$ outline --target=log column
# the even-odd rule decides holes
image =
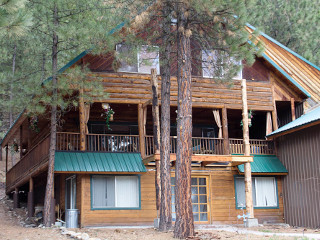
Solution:
[[[249,218],[247,222],[248,226],[257,226],[259,222],[255,219],[254,221],[254,211],[253,207],[252,190],[251,166],[250,162],[248,162],[244,164],[245,181],[245,191],[246,207],[246,211],[250,214]],[[248,121],[248,115],[247,96],[246,83],[246,79],[242,79],[242,85],[241,83],[242,93],[242,97],[243,109],[242,113],[243,129],[243,136],[244,152],[244,156],[250,156],[249,130]]]
[[[16,187],[13,194],[13,208],[15,209],[20,207],[19,204],[20,206],[19,201],[19,189]]]
[[[34,213],[34,182],[32,176],[29,181],[29,185],[28,200],[27,205],[28,213],[28,217],[33,217]]]
[[[7,174],[8,171],[8,157],[9,147],[7,144],[5,148],[6,150],[6,161],[5,170]]]
[[[229,139],[228,134],[228,125],[227,112],[227,108],[224,106],[222,109],[222,121],[223,135],[224,151],[224,155],[229,155],[230,153]]]
[[[292,120],[293,122],[296,118],[295,113],[295,103],[294,98],[291,98],[290,100],[291,104],[291,108]]]
[[[139,136],[139,142],[141,155],[142,159],[145,157],[145,144],[144,127],[144,111],[142,105],[143,104],[138,104],[138,118]]]
[[[80,89],[79,96],[79,113],[80,137],[80,151],[85,151],[86,149],[86,129],[85,114],[84,112],[85,110],[83,98],[83,89]]]

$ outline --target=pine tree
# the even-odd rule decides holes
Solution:
[[[232,0],[222,1],[196,0],[187,0],[183,1],[158,1],[136,17],[129,30],[140,41],[132,41],[137,45],[147,42],[160,45],[160,56],[165,54],[168,46],[177,53],[169,55],[171,63],[177,62],[178,100],[177,133],[176,182],[175,193],[176,221],[174,234],[176,238],[185,238],[194,235],[194,231],[191,198],[191,162],[192,146],[191,142],[192,130],[191,74],[191,69],[199,70],[204,62],[212,75],[217,76],[211,81],[229,83],[242,66],[235,63],[245,59],[250,66],[254,61],[254,54],[261,52],[260,44],[256,40],[256,33],[251,35],[245,31],[247,16],[246,10],[248,2]],[[170,168],[164,168],[169,174],[162,174],[162,182],[170,181]],[[164,24],[170,24],[170,32],[163,35]],[[170,207],[170,203],[164,203],[168,199],[163,198],[161,204],[165,209]],[[128,35],[124,35],[127,45],[131,40]],[[161,132],[165,131],[164,127],[162,115]],[[161,146],[163,157],[166,146]],[[205,54],[209,56],[204,60],[201,56]],[[161,196],[170,194],[170,192],[164,192]],[[162,211],[166,214],[171,214],[171,211]],[[164,219],[170,220],[169,216],[164,216]],[[167,18],[171,18],[171,21],[163,21]],[[169,99],[169,95],[161,97]],[[162,79],[166,79],[162,72]],[[166,191],[162,186],[161,191]],[[160,162],[166,162],[164,158]],[[172,58],[177,55],[177,59]]]
[[[274,0],[270,1],[266,0],[256,0],[256,3],[249,8],[250,14],[249,23],[256,27],[257,27],[270,36],[317,65],[320,66],[320,42],[319,38],[320,32],[320,28],[319,24],[320,20],[319,8],[320,2],[319,0],[314,0],[310,1],[306,0]]]
[[[99,52],[109,44],[112,39],[106,39],[106,33],[123,19],[114,17],[115,15],[122,16],[116,8],[116,3],[108,2],[98,0],[89,2],[84,0],[70,1],[59,0],[51,1],[34,1],[30,0],[24,7],[33,14],[34,24],[30,32],[27,36],[29,38],[30,50],[36,57],[36,64],[31,64],[37,71],[36,80],[37,84],[33,85],[29,85],[31,79],[35,79],[35,74],[26,75],[25,71],[30,72],[25,64],[20,65],[19,73],[26,78],[25,84],[21,95],[26,97],[33,96],[26,101],[27,114],[32,115],[44,114],[51,118],[48,173],[45,199],[44,222],[45,226],[50,226],[54,220],[54,210],[53,206],[54,194],[53,187],[56,129],[59,113],[73,106],[77,106],[79,89],[84,89],[84,93],[81,97],[87,102],[91,102],[94,97],[98,97],[104,94],[102,87],[98,79],[89,81],[86,76],[86,67],[82,68],[76,67],[64,72],[59,71],[60,68],[81,51],[91,48],[95,46],[94,50]],[[17,49],[21,49],[24,43],[16,42]],[[26,59],[30,61],[32,57],[26,57],[18,60]],[[13,87],[12,91],[17,90]],[[46,77],[47,81],[43,81]]]

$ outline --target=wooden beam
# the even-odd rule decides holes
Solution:
[[[277,112],[275,97],[275,85],[274,87],[275,83],[273,78],[275,78],[271,75],[270,79],[271,83],[272,96],[273,108],[272,113],[273,129],[274,131],[278,129]]]
[[[290,99],[291,105],[291,110],[292,120],[293,122],[296,118],[295,113],[295,102],[294,98],[292,98]]]
[[[33,217],[34,211],[34,184],[32,176],[29,181],[29,189],[27,202],[28,216],[29,217]]]
[[[6,150],[6,161],[5,165],[6,163],[5,167],[5,171],[7,174],[8,170],[8,155],[9,147],[7,144],[5,148]]]
[[[244,152],[244,156],[250,156],[250,149],[249,136],[248,115],[247,97],[247,93],[246,80],[242,78],[242,85],[241,83],[242,93],[242,97],[243,109],[242,113],[243,129],[243,138]],[[245,192],[246,206],[246,210],[250,215],[249,219],[250,218],[254,218],[253,202],[252,195],[252,185],[251,168],[251,164],[249,163],[245,163],[244,165],[245,177]]]
[[[86,149],[86,131],[85,114],[85,110],[83,98],[83,89],[80,89],[79,94],[79,115],[80,139],[80,151],[85,151]]]
[[[140,150],[142,159],[144,159],[145,155],[145,143],[144,126],[144,112],[142,106],[142,104],[138,104],[138,118],[139,136]]]
[[[22,149],[23,135],[23,125],[20,125],[19,131],[20,145],[20,159],[22,158],[23,152],[22,154]]]
[[[229,139],[228,132],[228,123],[227,112],[227,108],[224,106],[222,109],[222,120],[223,136],[224,152],[225,155],[229,155],[230,153]]]

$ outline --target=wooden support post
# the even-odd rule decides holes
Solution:
[[[222,120],[223,136],[224,150],[224,154],[227,155],[231,154],[230,153],[230,148],[228,132],[228,125],[227,112],[227,108],[224,106],[222,109]]]
[[[85,151],[86,149],[86,129],[85,116],[85,112],[84,114],[85,109],[83,99],[83,89],[80,89],[79,94],[79,113],[80,137],[80,151]]]
[[[6,150],[6,163],[5,170],[7,174],[8,171],[8,157],[9,147],[7,144],[5,148]]]
[[[273,126],[273,130],[277,130],[278,129],[277,112],[276,104],[275,99],[274,81],[274,80],[272,75],[270,79],[271,84],[272,98],[273,103],[272,118]]]
[[[154,147],[154,153],[159,155],[160,151],[160,127],[159,110],[158,85],[158,81],[156,69],[151,69],[151,84],[153,96],[152,107],[153,125]],[[155,179],[156,197],[156,207],[158,212],[158,216],[161,214],[159,213],[161,198],[161,190],[160,169],[160,161],[156,159],[156,165],[155,163],[156,169]]]
[[[20,125],[20,130],[19,128],[20,134],[19,132],[20,137],[19,135],[20,141],[20,160],[22,157],[22,149],[23,135],[23,127],[24,126]]]
[[[294,98],[292,98],[290,99],[291,105],[291,110],[292,120],[293,122],[296,118],[295,113],[295,103]]]
[[[27,207],[28,213],[28,217],[33,217],[34,213],[34,182],[32,176],[29,181],[29,187],[28,198]]]
[[[242,93],[242,97],[243,109],[242,113],[243,129],[243,136],[244,152],[244,156],[250,156],[250,150],[249,135],[248,116],[247,95],[246,84],[246,80],[242,78],[242,85],[241,83]],[[251,166],[249,162],[248,162],[244,164],[245,182],[245,192],[246,206],[246,210],[250,215],[249,219],[250,218],[254,218],[253,202],[252,197],[252,183],[251,170]]]
[[[144,126],[144,112],[142,106],[142,104],[138,104],[138,118],[139,136],[139,141],[141,156],[143,160],[145,156],[145,143]]]
[[[15,209],[20,207],[19,204],[19,191],[18,187],[15,187],[15,189],[13,195],[13,208]]]

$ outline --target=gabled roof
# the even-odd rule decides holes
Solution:
[[[312,126],[318,124],[320,124],[320,106],[313,110],[303,115],[299,118],[285,125],[266,136],[268,139],[273,138],[297,131],[304,128]]]
[[[278,67],[276,67],[281,73],[285,77],[293,84],[297,87],[308,96],[309,96],[312,101],[310,102],[314,104],[320,102],[320,68],[293,51],[276,40],[262,32],[260,32],[259,40],[263,42],[265,49],[263,56],[268,62],[272,61]],[[248,24],[247,23],[248,30],[254,31],[256,28]]]

